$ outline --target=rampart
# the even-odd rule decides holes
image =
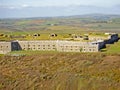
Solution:
[[[45,40],[43,41],[16,41],[12,42],[12,47],[13,49],[11,50],[40,50],[45,51],[45,50],[49,51],[53,51],[68,52],[98,52],[99,50],[98,44],[93,44],[90,42],[83,42],[69,41],[58,41],[60,40],[50,41]]]
[[[99,40],[88,42],[73,41],[57,40],[48,40],[32,41],[20,41],[4,42],[0,42],[0,54],[5,54],[12,51],[25,50],[35,50],[33,51],[37,50],[40,51],[38,50],[45,51],[52,51],[67,52],[97,52],[108,44],[113,43],[118,40],[118,34],[113,34],[109,36],[107,40]]]

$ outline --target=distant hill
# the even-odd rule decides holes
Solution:
[[[77,15],[65,16],[61,16],[47,17],[34,17],[18,18],[0,19],[0,31],[1,33],[5,33],[10,34],[10,32],[17,34],[15,33],[21,34],[22,31],[25,34],[29,32],[34,33],[34,32],[49,33],[63,33],[61,32],[68,33],[74,33],[76,31],[77,33],[83,31],[83,30],[86,31],[86,30],[93,31],[111,32],[120,32],[120,15],[98,14],[87,14],[83,15]]]

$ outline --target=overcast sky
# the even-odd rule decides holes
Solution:
[[[21,6],[25,7],[30,6],[62,6],[77,5],[89,5],[96,6],[109,7],[117,5],[120,5],[120,0],[0,0],[0,5],[3,6]]]
[[[0,18],[12,18],[17,17],[15,18],[24,17],[38,17],[55,16],[66,16],[73,15],[90,14],[98,13],[103,14],[119,14],[120,16],[120,0],[0,0]],[[51,6],[55,6],[53,7],[51,7]]]

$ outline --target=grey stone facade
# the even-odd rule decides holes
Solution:
[[[21,41],[5,42],[0,42],[0,52],[1,54],[5,54],[12,51],[25,50],[32,50],[36,51],[34,50],[49,51],[53,51],[68,52],[98,52],[99,50],[99,46],[98,44],[94,44],[90,42],[89,43],[87,42],[83,42],[67,41],[57,41],[59,40],[54,41],[50,41],[44,40],[46,41]]]
[[[11,46],[11,42],[0,42],[0,54],[5,54],[12,51]]]
[[[40,51],[38,50],[45,51],[52,51],[67,52],[98,52],[101,48],[105,47],[106,44],[109,44],[114,42],[118,40],[118,36],[117,34],[113,34],[107,39],[109,40],[99,40],[91,42],[87,42],[73,41],[66,41],[62,40],[64,41],[58,40],[49,40],[33,41],[20,41],[4,42],[0,42],[0,52],[1,54],[5,54],[12,51],[23,50],[35,50],[33,51],[37,50]]]
[[[68,41],[57,41],[57,50],[63,52],[98,52],[99,50],[99,45],[97,44],[93,44],[90,42],[82,42]]]

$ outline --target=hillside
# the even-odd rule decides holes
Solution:
[[[12,19],[0,19],[0,40],[29,40],[29,38],[34,39],[34,37],[32,37],[34,34],[39,33],[41,36],[37,39],[49,39],[48,37],[51,33],[55,33],[58,34],[58,39],[60,39],[64,37],[68,37],[68,35],[73,34],[78,34],[98,32],[103,32],[101,33],[107,32],[111,32],[120,33],[120,29],[119,31],[120,25],[120,16],[118,15],[112,15],[96,14],[93,14],[89,15],[80,15],[76,16],[62,17],[54,17],[34,18],[30,18]],[[18,37],[16,38],[9,38],[11,37]],[[27,38],[24,38],[25,37]]]
[[[0,59],[0,90],[27,90],[25,89],[32,90],[103,90],[119,90],[120,86],[120,56],[119,54],[115,54],[95,53],[61,53],[45,52],[47,53],[42,53],[38,54],[23,56],[1,56]]]

